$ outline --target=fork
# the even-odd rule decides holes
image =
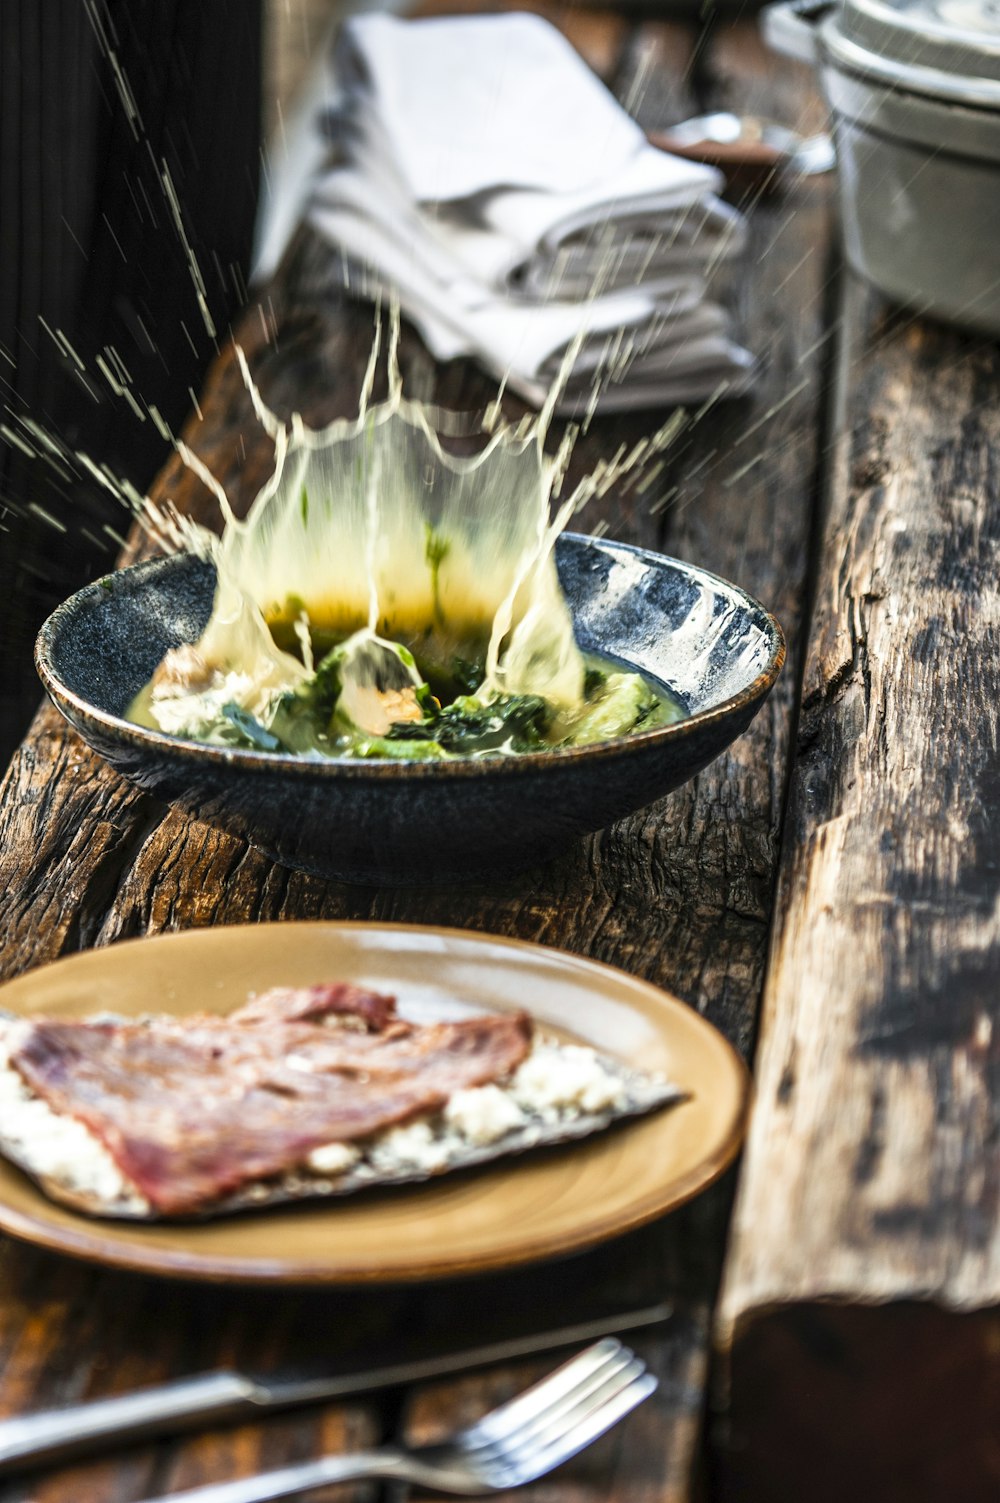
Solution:
[[[413,1447],[394,1445],[349,1455],[331,1456],[258,1475],[161,1497],[146,1503],[264,1503],[336,1483],[366,1478],[390,1479],[469,1496],[523,1485],[549,1472],[597,1439],[653,1392],[658,1380],[646,1371],[644,1363],[618,1341],[610,1337],[591,1346],[544,1379],[440,1443]]]

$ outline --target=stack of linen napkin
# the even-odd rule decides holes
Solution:
[[[391,291],[439,360],[470,355],[533,405],[542,407],[561,375],[558,411],[578,413],[596,405],[608,410],[695,401],[748,383],[752,357],[730,340],[725,312],[706,298],[706,279],[743,244],[743,220],[717,198],[718,173],[657,150],[553,26],[529,14],[404,21],[383,15],[358,16],[343,26],[335,52],[337,96],[325,119],[334,158],[313,184],[310,223],[340,248],[348,284],[365,295]]]

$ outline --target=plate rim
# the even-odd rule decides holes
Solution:
[[[751,1105],[752,1079],[748,1065],[727,1037],[695,1008],[665,988],[624,969],[562,947],[471,928],[399,922],[289,919],[253,923],[197,926],[137,936],[62,955],[0,983],[0,1007],[7,988],[43,970],[73,965],[83,958],[152,943],[167,943],[225,932],[307,929],[440,937],[472,944],[482,942],[522,952],[538,952],[591,973],[608,973],[674,1009],[682,1008],[729,1061],[737,1103],[717,1146],[683,1175],[667,1198],[648,1196],[628,1213],[593,1219],[583,1233],[573,1230],[530,1238],[513,1254],[508,1249],[413,1263],[402,1270],[302,1262],[291,1267],[288,1259],[243,1259],[135,1246],[113,1241],[119,1222],[79,1216],[80,1232],[7,1205],[0,1184],[0,1230],[21,1241],[98,1266],[178,1281],[264,1287],[351,1287],[418,1284],[523,1268],[584,1251],[624,1235],[680,1208],[715,1183],[732,1163],[742,1146]],[[63,1213],[68,1209],[48,1200],[30,1176],[23,1175],[43,1203]],[[15,1165],[0,1156],[4,1167],[22,1175]]]

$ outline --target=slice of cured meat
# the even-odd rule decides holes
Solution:
[[[360,1006],[357,1013],[374,1032],[332,1028],[311,1019],[339,1009],[283,991],[273,999],[270,1020],[261,998],[229,1019],[204,1017],[113,1023],[40,1020],[24,1026],[9,1059],[28,1086],[56,1112],[77,1118],[106,1146],[118,1166],[161,1215],[195,1215],[248,1183],[265,1181],[300,1165],[312,1149],[331,1142],[348,1142],[444,1106],[453,1093],[504,1078],[517,1068],[531,1048],[531,1023],[524,1013],[479,1017],[419,1027],[394,1018],[394,1009]]]
[[[237,1023],[272,1023],[280,1019],[287,1021],[317,1021],[334,1017],[343,1021],[354,1021],[374,1032],[382,1032],[395,1017],[395,997],[346,983],[337,982],[298,988],[284,987],[274,988],[252,997],[245,1005],[230,1015],[229,1021]]]

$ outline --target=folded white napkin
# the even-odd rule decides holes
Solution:
[[[578,413],[590,405],[595,375],[608,378],[597,404],[603,411],[700,399],[713,393],[724,379],[745,386],[751,360],[727,338],[725,316],[719,308],[700,299],[690,279],[679,278],[673,292],[622,291],[583,302],[530,302],[492,295],[472,280],[440,280],[441,250],[420,239],[408,240],[347,203],[345,194],[339,203],[314,204],[311,223],[350,256],[344,275],[353,290],[371,296],[390,286],[404,311],[416,323],[432,353],[441,361],[470,355],[536,407],[543,404],[571,343],[580,338],[581,346],[558,407],[564,413]]]
[[[619,407],[696,399],[714,391],[725,378],[745,386],[751,358],[727,337],[724,314],[705,300],[706,276],[742,243],[743,219],[717,199],[718,174],[655,149],[556,29],[533,15],[509,14],[402,22],[381,14],[355,18],[343,27],[335,61],[340,94],[325,123],[335,147],[334,164],[314,185],[310,221],[338,244],[353,269],[355,287],[392,288],[438,358],[470,354],[532,402],[542,402],[570,344],[582,334],[582,344],[561,407],[576,410],[587,402],[603,356],[617,372],[600,405]]]

